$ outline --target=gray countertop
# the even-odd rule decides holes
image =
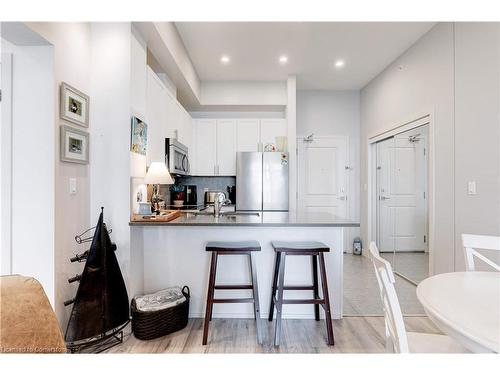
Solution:
[[[130,222],[130,226],[228,226],[256,226],[279,227],[291,227],[295,226],[306,227],[359,227],[359,223],[346,219],[342,219],[327,213],[273,212],[238,212],[234,213],[228,212],[216,219],[212,214],[202,213],[184,213],[178,218],[169,222],[156,222],[153,220],[146,222]]]

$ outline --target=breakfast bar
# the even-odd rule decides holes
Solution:
[[[144,291],[149,292],[176,285],[188,285],[191,290],[190,317],[203,317],[204,313],[210,265],[210,255],[205,250],[207,241],[259,241],[262,250],[255,257],[261,305],[261,318],[269,311],[275,254],[271,245],[271,241],[319,241],[330,247],[330,252],[325,255],[325,260],[333,319],[340,319],[342,315],[342,253],[345,227],[359,227],[359,223],[338,218],[326,213],[268,212],[225,212],[219,218],[210,213],[195,212],[183,213],[173,220],[168,222],[151,219],[146,221],[130,221],[135,247],[143,246],[144,262]],[[243,257],[225,257],[219,260],[217,284],[249,284],[251,276],[248,271],[247,259]],[[286,285],[299,285],[312,284],[310,260],[306,257],[296,256],[287,261],[285,280]],[[214,305],[213,318],[253,318],[253,307],[247,304]],[[314,318],[314,310],[311,306],[297,305],[285,305],[283,311],[283,318]],[[218,290],[219,295],[225,298],[243,298],[248,296],[249,290]],[[311,291],[291,290],[286,292],[287,298],[310,298]]]

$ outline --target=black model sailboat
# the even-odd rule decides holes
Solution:
[[[112,243],[101,211],[91,244],[86,257],[85,267],[79,279],[80,283],[74,300],[71,314],[68,323],[65,335],[65,340],[69,349],[76,352],[80,347],[103,341],[116,335],[129,323],[129,301],[127,291],[117,259],[114,252],[116,245]]]

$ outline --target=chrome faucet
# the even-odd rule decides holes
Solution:
[[[227,199],[225,194],[223,192],[219,192],[216,196],[214,200],[214,217],[218,218],[219,216],[220,218],[221,210],[222,206],[229,204],[231,201]]]

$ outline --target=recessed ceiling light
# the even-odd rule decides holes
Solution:
[[[282,55],[281,57],[280,55],[279,62],[282,64],[286,64],[288,61],[288,57],[286,55]]]
[[[344,67],[345,65],[345,61],[341,60],[337,60],[335,63],[335,67],[339,69]]]
[[[225,55],[223,55],[220,59],[221,63],[223,64],[227,64],[231,61],[230,60],[229,56]]]

